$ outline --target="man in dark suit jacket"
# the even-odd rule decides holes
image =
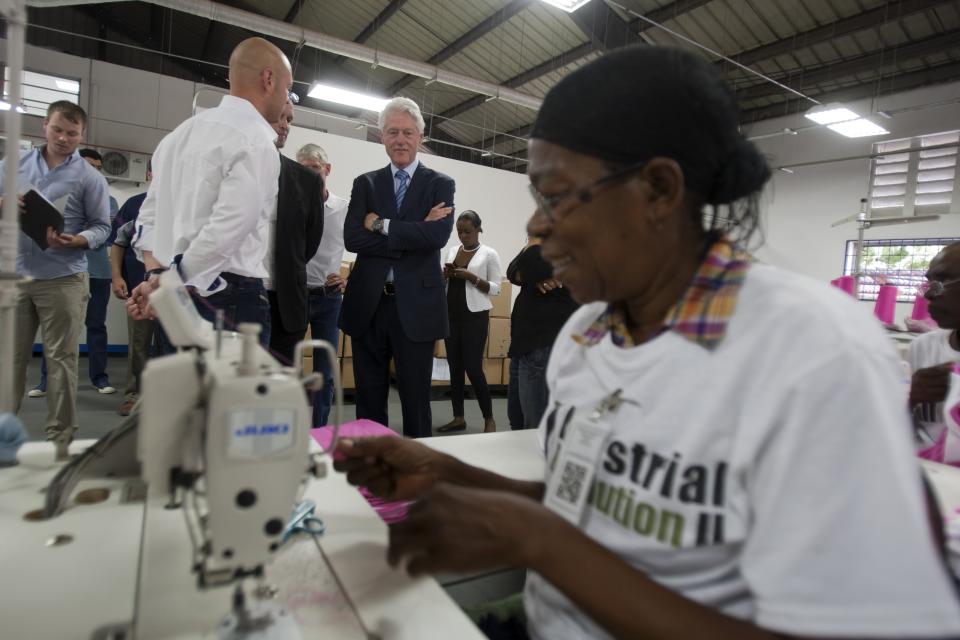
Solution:
[[[324,185],[322,177],[304,167],[297,162],[281,155],[278,198],[273,243],[267,254],[267,269],[270,275],[267,290],[270,308],[269,347],[277,354],[292,364],[296,344],[304,338],[309,318],[309,308],[306,275],[306,265],[316,252],[320,243],[323,227],[323,201]],[[293,118],[293,107],[289,102],[274,127],[278,136],[276,142],[278,151],[284,146]]]
[[[430,386],[434,342],[448,335],[445,288],[439,252],[447,244],[453,225],[454,180],[421,164],[416,157],[425,124],[416,103],[403,97],[390,100],[380,115],[381,137],[391,162],[390,166],[359,176],[354,182],[344,229],[345,248],[358,255],[347,286],[340,317],[340,328],[352,338],[356,385],[356,416],[388,425],[389,360],[395,359],[402,410],[404,435],[412,437],[431,436]]]

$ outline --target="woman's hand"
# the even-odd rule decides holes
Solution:
[[[440,483],[409,508],[406,520],[391,527],[388,561],[393,567],[408,557],[407,572],[413,575],[443,571],[463,572],[510,566],[528,566],[538,545],[539,536],[544,535],[559,518],[534,500],[509,492],[470,488]]]
[[[474,277],[476,277],[472,273],[465,268],[459,267],[453,267],[450,273],[451,273],[450,277],[466,280],[466,281],[475,283]]]
[[[445,466],[451,462],[451,458],[413,440],[389,436],[341,440],[334,454],[334,467],[337,471],[346,473],[348,482],[366,488],[375,495],[391,500],[415,499],[443,478]]]
[[[544,280],[538,283],[536,286],[537,291],[541,294],[545,294],[555,289],[562,287],[562,283],[557,279],[549,278],[551,279]]]

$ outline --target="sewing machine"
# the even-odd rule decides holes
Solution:
[[[258,343],[259,326],[241,326],[239,334],[216,329],[200,319],[175,273],[167,271],[150,300],[179,353],[150,361],[144,373],[141,407],[99,442],[74,442],[67,465],[56,463],[50,443],[30,443],[21,452],[21,465],[0,472],[0,527],[5,532],[0,558],[0,616],[4,638],[312,638],[481,638],[479,632],[432,578],[413,579],[385,565],[387,528],[357,491],[340,474],[324,473],[322,452],[309,436],[311,413],[303,387],[325,382],[296,368],[280,366]],[[294,535],[306,512],[304,498],[317,505],[309,515],[326,528],[319,537],[308,531]],[[335,358],[333,347],[319,341],[299,344],[297,351],[317,345]]]

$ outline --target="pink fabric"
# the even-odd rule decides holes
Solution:
[[[934,444],[927,448],[917,452],[917,456],[920,458],[937,462],[944,463],[945,451],[945,443],[948,429],[944,429]],[[946,463],[955,466],[960,466],[958,463]]]
[[[359,487],[359,491],[382,519],[389,525],[406,519],[408,505],[413,501],[388,501],[373,495],[363,487]],[[373,421],[365,419],[360,419],[341,424],[339,432],[339,438],[358,438],[382,436],[391,436],[398,437],[396,433],[387,427]],[[311,435],[318,444],[326,450],[331,444],[333,437],[333,426],[328,426],[311,429]],[[333,459],[338,460],[343,458],[334,452]]]

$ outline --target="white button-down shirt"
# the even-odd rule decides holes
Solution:
[[[242,276],[263,278],[268,275],[264,266],[268,237],[268,219],[276,203],[280,165],[279,155],[274,144],[276,133],[248,100],[225,95],[219,106],[188,119],[162,140],[153,157],[154,177],[138,217],[139,235],[136,245],[139,249],[152,251],[155,258],[163,264],[171,264],[180,255],[180,270],[185,282],[204,294],[219,291],[225,286],[218,274],[227,272]]]
[[[307,278],[307,285],[311,288],[324,286],[328,275],[339,273],[344,251],[344,224],[349,201],[330,192],[324,204],[324,219],[323,232],[320,244],[316,253],[306,266]]]

